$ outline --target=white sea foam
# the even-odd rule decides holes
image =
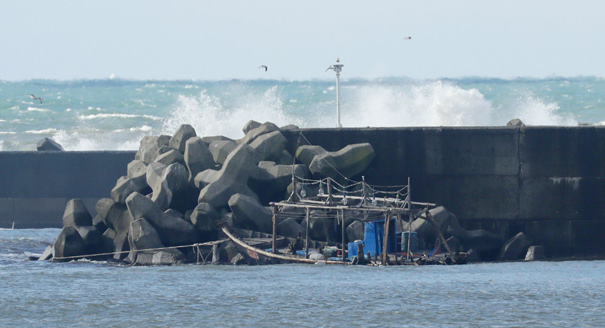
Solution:
[[[476,89],[466,90],[454,85],[438,81],[413,85],[371,85],[362,87],[354,91],[355,98],[341,106],[342,123],[346,126],[371,126],[375,127],[398,126],[450,126],[489,125],[493,124],[491,118],[493,110],[491,103]]]
[[[131,132],[147,132],[152,131],[152,129],[151,127],[147,125],[144,125],[140,127],[132,127],[128,130]]]
[[[25,133],[30,134],[53,134],[57,132],[58,130],[54,128],[47,128],[49,129],[37,130],[29,130],[25,131]]]
[[[137,150],[141,139],[150,133],[142,131],[133,133],[125,130],[121,131],[109,131],[93,133],[92,132],[74,131],[66,132],[68,131],[59,130],[53,137],[54,140],[63,146],[65,150],[74,151],[107,150]]]
[[[27,111],[32,112],[50,112],[50,110],[45,108],[29,107],[28,106]]]
[[[341,123],[346,127],[457,126],[504,126],[511,118],[519,118],[527,124],[534,125],[577,125],[576,120],[557,113],[559,105],[545,101],[528,92],[522,92],[517,99],[508,100],[496,106],[475,88],[465,89],[453,83],[441,81],[421,81],[402,84],[385,84],[381,83],[344,86],[341,92]],[[247,121],[252,119],[260,122],[271,121],[278,125],[295,124],[301,127],[331,127],[336,125],[335,101],[331,99],[318,103],[310,103],[303,98],[297,102],[291,102],[289,95],[282,96],[278,87],[274,86],[262,91],[238,86],[225,91],[219,96],[210,94],[204,90],[196,97],[180,95],[170,115],[164,122],[161,134],[172,134],[182,124],[191,124],[200,136],[215,135],[223,135],[233,138],[239,138],[242,134],[241,129]],[[333,96],[336,90],[332,87],[328,87],[323,90]],[[288,108],[284,106],[283,102],[290,104]]]
[[[532,92],[522,92],[517,99],[510,100],[495,107],[477,88],[466,89],[451,83],[438,81],[401,85],[372,85],[360,87],[350,95],[352,99],[344,101],[341,107],[342,122],[344,126],[372,126],[376,127],[399,126],[501,126],[513,118],[519,118],[527,125],[577,125],[577,121],[571,117],[557,113],[559,106],[555,103],[550,103],[537,97]],[[334,121],[333,117],[327,119]]]
[[[79,114],[78,119],[83,120],[93,120],[97,119],[116,118],[144,118],[154,120],[162,120],[162,118],[157,116],[149,115],[137,115],[133,114],[115,113],[103,113],[101,114],[80,115]]]
[[[220,97],[208,94],[206,90],[202,91],[198,97],[180,96],[169,117],[163,124],[162,134],[173,134],[181,124],[190,124],[195,128],[197,135],[202,136],[222,135],[234,138],[239,138],[243,136],[242,127],[250,120],[255,120],[262,123],[268,121],[272,122],[279,126],[290,124],[301,124],[300,120],[286,113],[283,109],[283,105],[276,85],[263,92],[250,92],[250,90],[241,90],[237,87],[229,92],[230,96],[229,105],[224,105]]]
[[[7,131],[0,131],[0,135],[15,135],[16,133],[17,132]]]
[[[517,117],[527,125],[576,125],[579,123],[575,119],[569,116],[558,114],[556,112],[559,108],[558,104],[544,101],[530,92],[524,92],[516,101],[512,102],[511,108],[507,110],[512,113],[511,118]]]

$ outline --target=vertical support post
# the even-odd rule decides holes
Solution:
[[[328,193],[327,204],[330,205],[332,200],[332,195],[331,180],[329,177],[327,180],[327,187]]]
[[[309,213],[309,209],[307,206],[306,211],[306,226],[305,245],[305,258],[308,258],[309,256],[309,219],[310,221]]]
[[[413,255],[410,249],[411,245],[411,229],[413,221],[413,215],[411,205],[411,190],[410,179],[408,176],[408,191],[407,200],[409,213],[408,230],[407,246],[407,250],[406,254],[407,260],[410,260],[411,256],[413,256]]]
[[[344,210],[341,210],[341,224],[342,228],[341,230],[342,246],[342,251],[341,249],[342,256],[342,260],[344,264],[345,258],[345,227],[344,214]]]
[[[212,264],[218,264],[219,262],[219,257],[218,244],[214,244],[212,247]]]
[[[389,236],[391,212],[390,209],[385,215],[384,234],[382,252],[382,264],[387,266],[388,262],[388,246]]]
[[[272,220],[273,230],[272,241],[272,245],[273,253],[276,253],[276,240],[277,230],[276,217],[276,213],[277,211],[276,206],[274,206],[272,207],[273,213]]]
[[[367,198],[366,192],[366,188],[367,186],[365,182],[365,176],[362,176],[362,196],[363,198],[361,204],[362,206],[366,206],[367,202],[366,196]]]
[[[364,255],[364,251],[363,244],[360,243],[358,244],[357,245],[358,263],[360,264],[364,264],[365,262]]]
[[[294,171],[293,169],[292,180],[292,192],[288,200],[289,201],[295,202],[298,201],[297,189],[297,185],[296,180],[294,175]]]

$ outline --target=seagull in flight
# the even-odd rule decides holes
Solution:
[[[408,37],[404,37],[403,40],[410,40],[413,38],[410,36],[406,36]]]
[[[264,69],[265,73],[268,69],[269,68],[265,65],[262,65],[257,68],[262,69]]]
[[[29,97],[34,100],[39,100],[41,104],[43,101],[43,99],[39,97],[37,97],[33,94],[28,94]]]

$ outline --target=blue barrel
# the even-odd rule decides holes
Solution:
[[[362,244],[363,246],[363,241],[356,241],[354,242],[349,242],[348,245],[348,258],[351,259],[356,256],[358,256],[358,244]]]
[[[412,236],[410,238],[410,249],[412,252],[417,250],[418,248],[418,237],[417,232],[413,231],[412,230],[411,234],[408,232],[403,232],[402,235],[402,242],[401,249],[403,252],[407,252],[408,242],[408,236]]]

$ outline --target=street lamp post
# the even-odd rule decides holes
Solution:
[[[340,64],[340,62],[339,58],[337,58],[336,62],[337,63],[332,65],[325,70],[331,70],[335,71],[336,75],[336,96],[337,118],[337,127],[340,128],[342,127],[340,120],[340,74],[342,70],[343,64]]]

